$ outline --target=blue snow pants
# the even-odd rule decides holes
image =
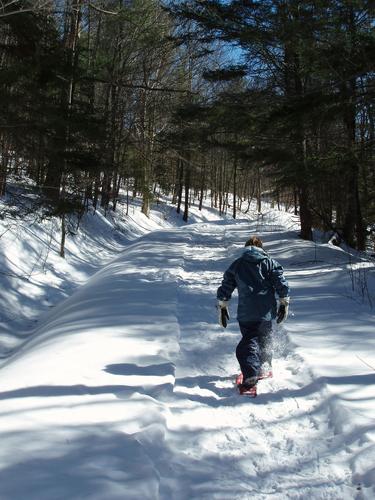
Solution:
[[[272,360],[272,321],[258,321],[256,322],[239,323],[242,338],[236,349],[236,355],[242,371],[244,379],[258,375],[262,364],[268,362],[271,366]]]

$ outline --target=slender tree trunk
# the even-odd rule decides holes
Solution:
[[[300,184],[299,198],[300,210],[300,214],[301,236],[302,239],[311,241],[313,239],[312,232],[312,215],[310,207],[310,188],[307,183],[303,180],[307,175],[307,167],[306,163],[307,159],[307,139],[303,136],[302,141],[301,153],[302,161],[301,163],[303,174],[301,177]]]
[[[65,218],[65,214],[63,213],[61,217],[61,232],[60,251],[60,256],[63,258],[65,258],[65,249],[66,233]]]
[[[237,165],[238,161],[237,154],[235,154],[233,168],[233,219],[236,219],[237,211]]]
[[[4,138],[1,143],[0,156],[1,156],[0,167],[0,196],[4,196],[6,191],[7,171],[9,156],[8,152],[9,150],[8,145],[6,145]]]
[[[203,165],[201,178],[201,182],[199,198],[199,209],[201,212],[203,205],[204,188],[205,184],[205,165]]]
[[[183,181],[184,169],[182,160],[180,158],[179,162],[178,171],[179,169],[178,178],[178,184],[177,199],[177,203],[176,212],[179,214],[181,210],[182,199],[183,189]]]
[[[183,219],[186,223],[188,221],[189,207],[189,196],[190,186],[191,168],[189,164],[189,162],[186,163],[185,172],[185,195],[184,210]]]
[[[258,213],[261,213],[262,207],[262,196],[261,198],[262,193],[261,178],[260,168],[258,166],[257,171],[257,209]]]
[[[94,189],[93,204],[95,211],[97,208],[98,201],[100,190],[100,183],[101,185],[100,178],[100,174],[98,174],[94,182]]]

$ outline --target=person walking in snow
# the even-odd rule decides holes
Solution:
[[[226,327],[229,318],[228,309],[228,303],[236,287],[238,291],[238,302],[237,317],[242,337],[236,349],[236,354],[243,376],[243,380],[240,389],[246,390],[255,386],[267,364],[271,370],[272,356],[272,320],[277,318],[277,324],[286,320],[288,315],[289,297],[289,286],[283,274],[283,267],[264,251],[262,240],[255,235],[245,242],[245,249],[241,257],[234,261],[224,273],[222,283],[217,292],[219,319],[220,326]],[[275,291],[279,298],[279,307],[277,307]]]

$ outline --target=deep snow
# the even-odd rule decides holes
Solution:
[[[67,261],[57,258],[58,234],[40,225],[28,225],[29,231],[8,231],[0,240],[3,256],[2,292],[2,362],[0,384],[0,427],[3,433],[0,454],[0,500],[116,499],[309,499],[371,499],[375,497],[374,312],[352,289],[354,268],[361,259],[337,247],[298,240],[294,216],[271,209],[236,221],[221,218],[213,209],[192,210],[192,224],[182,226],[169,207],[161,204],[148,221],[135,207],[129,216],[109,221],[99,213],[86,219],[82,233],[68,241]],[[260,381],[258,398],[250,400],[237,394],[232,383],[238,368],[234,353],[239,337],[235,316],[236,296],[231,303],[232,320],[225,331],[216,324],[215,293],[225,269],[241,252],[245,240],[252,231],[261,235],[267,249],[284,267],[292,289],[291,318],[275,331],[274,379]],[[375,291],[374,270],[370,267],[365,280],[372,295]],[[52,241],[48,255],[44,260],[45,242]]]

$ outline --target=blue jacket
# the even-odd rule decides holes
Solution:
[[[246,247],[241,257],[234,261],[224,274],[223,280],[221,285],[217,291],[217,298],[220,300],[229,300],[235,288],[238,288],[238,303],[237,318],[239,322],[248,322],[264,320],[271,320],[276,317],[277,307],[275,291],[280,298],[289,296],[289,287],[287,282],[283,275],[283,268],[278,262],[269,257],[263,249],[253,246]]]

